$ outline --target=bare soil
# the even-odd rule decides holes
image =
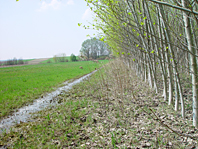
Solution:
[[[43,61],[50,59],[48,58],[39,58],[41,59],[37,59],[30,61],[28,61],[28,65],[33,65],[38,64]]]
[[[37,59],[29,61],[27,63],[19,65],[12,65],[4,66],[0,66],[0,68],[9,67],[21,66],[28,65],[34,65],[39,64],[39,63],[48,59],[50,58],[39,58],[41,59]]]

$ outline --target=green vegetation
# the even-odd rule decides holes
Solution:
[[[95,38],[88,39],[83,42],[81,48],[80,52],[82,56],[83,56],[87,59],[97,59],[101,56],[108,56],[110,53],[110,48],[107,43],[106,43],[102,40],[98,38],[100,37],[93,37]]]
[[[15,65],[26,64],[26,62],[33,60],[35,59],[25,59],[27,60],[13,58],[13,59],[8,60],[4,61],[0,61],[0,66],[5,65]]]
[[[25,62],[35,60],[33,59],[24,59],[23,61]]]
[[[177,131],[187,134],[196,135],[198,130],[193,127],[190,122],[183,119],[179,116],[179,112],[174,112],[171,107],[167,105],[161,96],[155,94],[148,84],[140,82],[139,79],[133,70],[127,69],[123,63],[119,61],[112,61],[100,70],[92,75],[91,78],[76,85],[69,91],[62,94],[56,97],[59,102],[61,99],[61,104],[36,113],[35,121],[27,123],[20,123],[8,134],[5,133],[0,136],[0,144],[10,148],[124,148],[195,148],[197,138],[192,139],[183,137],[172,132],[163,125],[159,123],[163,120],[165,124]],[[156,113],[152,114],[150,109]],[[155,114],[160,118],[156,119]],[[158,106],[159,104],[163,104],[163,106]]]
[[[70,57],[70,60],[73,61],[77,61],[77,60],[76,56],[72,53]]]
[[[42,64],[47,63],[56,63],[54,59],[55,58],[49,58],[49,59],[41,62]],[[66,56],[65,59],[66,57],[66,61],[71,62],[70,56]],[[79,60],[79,58],[80,57],[76,56],[76,59]]]
[[[27,103],[32,101],[37,98],[43,95],[43,93],[48,92],[53,90],[65,81],[70,79],[77,78],[93,71],[96,67],[100,67],[100,64],[95,63],[91,61],[84,61],[80,62],[57,63],[55,63],[36,65],[28,65],[19,67],[15,67],[1,68],[0,71],[0,78],[1,76],[0,83],[0,117],[4,116],[11,112],[14,109],[18,108]],[[79,69],[82,65],[83,69]],[[102,61],[105,63],[108,61]]]

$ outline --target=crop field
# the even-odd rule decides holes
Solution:
[[[0,68],[0,118],[8,114],[18,108],[42,96],[47,92],[53,91],[58,87],[65,81],[71,79],[80,77],[92,71],[101,66],[101,64],[98,64],[91,61],[83,61],[79,62],[56,63],[33,65],[29,65],[17,67]],[[101,61],[103,64],[109,61]],[[84,69],[78,69],[81,65]]]

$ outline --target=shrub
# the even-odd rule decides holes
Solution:
[[[53,58],[56,63],[57,62],[66,62],[66,54],[62,53],[63,54],[55,55]]]
[[[24,64],[24,61],[22,59],[18,59],[18,64]]]
[[[48,58],[47,63],[51,63],[51,60],[49,59]]]
[[[72,53],[70,57],[70,60],[73,61],[77,61],[76,56]]]

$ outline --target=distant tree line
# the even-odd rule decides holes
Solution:
[[[1,60],[0,65],[18,65],[26,63],[22,60],[24,59],[20,59],[12,58],[14,59],[10,59],[6,61],[2,61]]]
[[[68,58],[65,53],[60,54],[56,55],[53,57],[54,62],[69,62],[69,58],[71,62],[72,61],[73,62],[74,61],[78,61],[77,57],[72,53],[70,57]],[[50,59],[49,61],[48,59],[48,63],[51,63]]]
[[[65,53],[63,53],[61,54],[55,55],[53,58],[54,62],[68,62],[68,60]]]

